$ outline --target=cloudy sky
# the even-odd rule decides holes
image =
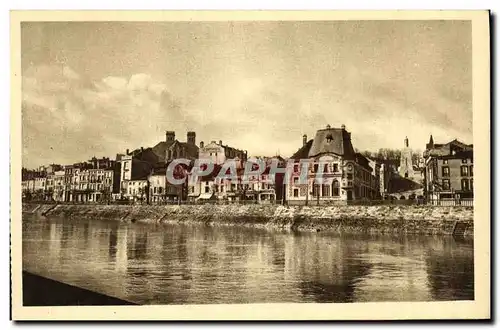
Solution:
[[[197,141],[222,140],[229,145],[246,150],[252,155],[291,155],[301,145],[303,133],[313,138],[315,131],[329,124],[335,128],[344,124],[351,133],[354,146],[362,151],[401,147],[406,134],[412,147],[423,150],[431,132],[436,142],[446,142],[455,138],[472,144],[472,109],[471,26],[469,22],[453,21],[377,21],[283,22],[184,22],[126,23],[113,22],[22,23],[22,69],[23,165],[29,167],[50,163],[66,164],[86,160],[93,156],[114,156],[128,148],[149,147],[164,139],[166,130],[175,130],[177,139],[185,142],[187,130],[197,131]]]

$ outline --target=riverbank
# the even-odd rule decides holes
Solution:
[[[165,206],[143,205],[91,205],[87,204],[77,205],[62,204],[58,205],[39,205],[25,203],[22,212],[46,216],[73,218],[101,219],[133,223],[150,223],[154,224],[167,223],[201,223],[212,226],[222,225],[229,226],[241,226],[298,231],[320,231],[354,233],[412,234],[429,235],[448,235],[473,236],[473,207],[395,206],[390,205],[372,206],[333,206],[319,207],[268,205],[171,205]]]
[[[71,285],[30,273],[23,270],[22,276],[23,286],[23,306],[91,306],[96,305],[100,306],[107,305],[117,306],[122,305],[135,305],[134,303]]]

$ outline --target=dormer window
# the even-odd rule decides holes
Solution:
[[[334,137],[330,134],[328,134],[326,138],[327,142],[330,143],[332,142],[333,138]]]

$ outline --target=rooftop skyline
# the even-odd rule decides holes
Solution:
[[[345,126],[352,134],[352,144],[356,149],[376,151],[381,148],[401,149],[406,135],[412,148],[423,150],[432,133],[435,143],[445,143],[457,138],[466,143],[472,143],[472,102],[471,27],[468,21],[349,21],[283,22],[177,22],[133,23],[118,22],[22,23],[22,66],[23,166],[30,167],[51,163],[69,164],[95,157],[111,157],[128,149],[152,146],[165,139],[165,131],[176,131],[176,138],[185,142],[187,131],[196,131],[196,143],[222,140],[225,144],[248,151],[248,155],[292,155],[302,144],[302,134],[312,139],[319,128]]]

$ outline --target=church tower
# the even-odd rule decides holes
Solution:
[[[404,143],[404,147],[401,152],[400,164],[399,171],[400,176],[412,180],[414,180],[414,171],[412,161],[412,151],[410,147],[409,146],[409,141],[407,137],[405,137]]]

